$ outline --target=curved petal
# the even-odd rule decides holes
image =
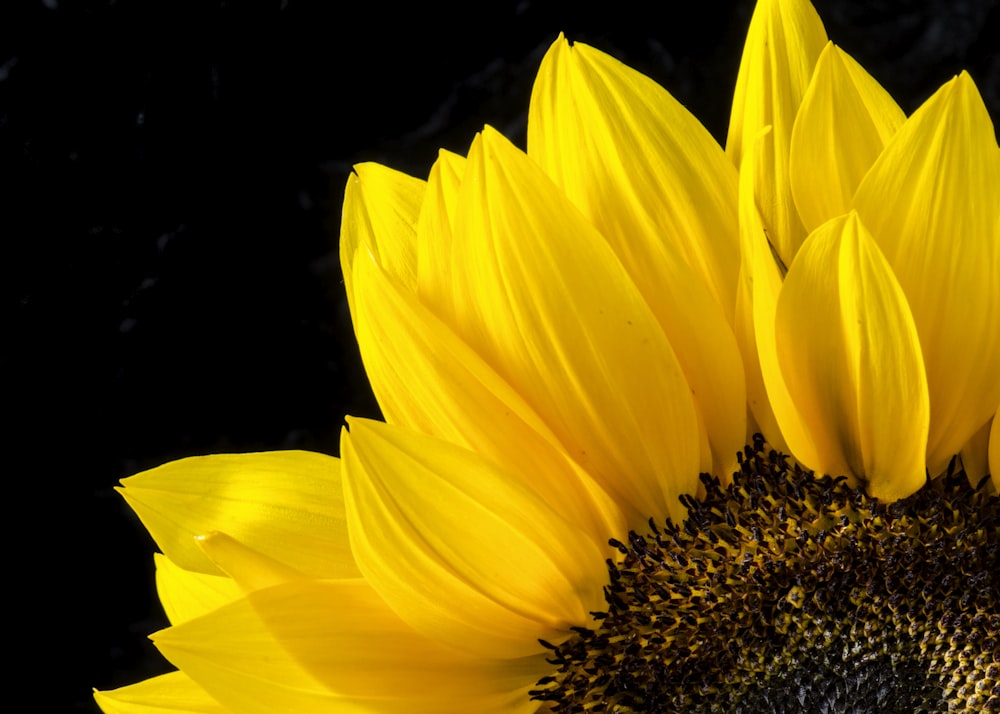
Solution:
[[[259,591],[203,618],[155,634],[154,641],[165,654],[233,711],[250,714],[293,711],[306,713],[341,712],[440,714],[457,711],[533,713],[539,705],[528,698],[526,690],[551,669],[542,656],[510,661],[472,658],[419,635],[390,611],[365,581],[349,581],[295,581]]]
[[[172,672],[128,686],[109,691],[95,691],[94,696],[95,700],[105,714],[226,714],[231,711],[220,704],[182,672]]]
[[[814,463],[818,460],[815,447],[804,420],[786,385],[779,365],[775,334],[775,313],[783,277],[763,224],[754,193],[755,162],[761,153],[768,153],[768,144],[772,139],[769,128],[765,128],[743,155],[740,174],[741,285],[739,295],[739,332],[744,358],[748,391],[748,406],[758,427],[772,446],[780,451],[793,454],[804,463]]]
[[[993,419],[990,434],[988,455],[991,478],[996,491],[1000,493],[1000,409]]]
[[[356,334],[368,375],[387,421],[463,446],[501,465],[563,516],[589,533],[596,544],[603,547],[612,533],[621,536],[628,532],[620,508],[593,479],[569,459],[556,437],[520,395],[444,323],[369,260],[357,260],[355,266],[357,325]],[[649,518],[647,513],[631,513],[633,521]]]
[[[767,234],[784,262],[789,265],[806,233],[795,208],[791,192],[789,174],[789,154],[792,130],[798,109],[809,83],[816,62],[828,39],[821,20],[808,0],[759,0],[753,13],[742,57],[733,100],[726,152],[736,165],[740,165],[743,153],[765,127],[772,126],[772,138],[766,151],[762,152],[755,162],[754,192]]]
[[[992,416],[1000,399],[1000,380],[997,376],[1000,353],[1000,155],[992,123],[972,79],[964,73],[944,85],[904,123],[860,185],[854,200],[857,211],[885,254],[904,291],[920,335],[932,405],[927,460],[932,476],[941,472],[980,426]]]
[[[435,711],[535,711],[539,703],[530,701],[527,692],[539,678],[553,671],[544,654],[512,660],[474,658],[421,636],[400,619],[363,580],[335,582],[312,581],[253,593],[248,600],[282,646],[319,681],[342,696],[363,699],[387,697],[386,672],[392,672],[392,686],[387,695],[413,702],[413,706],[435,707]]]
[[[451,280],[455,270],[461,270],[462,266],[452,266],[452,226],[457,212],[458,196],[465,167],[465,157],[441,149],[429,175],[424,200],[421,206],[417,227],[417,293],[421,301],[431,306],[446,304],[450,301]]]
[[[902,291],[875,242],[854,213],[827,222],[808,237],[785,278],[775,314],[778,361],[788,389],[805,418],[817,449],[818,462],[806,464],[821,473],[852,475],[866,482],[868,491],[875,497],[894,501],[914,493],[926,481],[924,457],[930,410],[928,393],[917,332]]]
[[[599,608],[607,578],[604,554],[583,531],[572,525],[500,469],[471,451],[407,430],[368,420],[351,419],[341,442],[352,549],[367,580],[393,610],[420,633],[484,657],[515,658],[540,653],[539,639],[558,641],[565,638],[569,627],[589,621],[589,612]]]
[[[905,115],[887,92],[851,57],[830,42],[820,56],[795,120],[791,136],[789,167],[791,188],[798,214],[809,232],[830,219],[848,212],[857,187],[888,141],[905,120]]]
[[[156,583],[159,599],[167,617],[171,624],[177,624],[204,615],[243,596],[243,592],[236,582],[225,576],[195,572],[183,569],[161,554],[154,554],[156,569]]]
[[[975,487],[982,478],[990,473],[988,457],[990,434],[993,420],[991,419],[980,428],[967,443],[960,452],[962,466],[971,484]]]
[[[166,556],[186,570],[218,575],[223,574],[199,548],[194,537],[215,530],[223,530],[246,545],[307,574],[319,577],[354,577],[358,575],[349,547],[340,480],[340,464],[336,458],[316,453],[297,451],[246,453],[185,458],[124,479],[119,489]]]
[[[645,513],[669,513],[676,519],[684,515],[677,496],[696,491],[700,452],[698,419],[689,387],[668,340],[628,274],[604,240],[529,158],[489,127],[475,140],[468,158],[455,225],[455,263],[464,267],[453,275],[451,311],[444,319],[540,414],[570,456],[621,504]]]
[[[727,478],[735,466],[735,453],[743,446],[745,433],[745,389],[739,351],[732,330],[738,262],[736,207],[736,172],[712,137],[685,108],[654,82],[603,53],[579,43],[572,46],[561,36],[547,53],[535,83],[529,118],[529,153],[607,240],[656,316],[675,351],[693,392],[712,452],[702,459],[702,469]]]
[[[353,315],[354,291],[349,269],[359,251],[369,254],[385,269],[412,288],[416,287],[417,265],[416,225],[426,185],[424,181],[376,163],[363,163],[355,166],[346,186],[341,225],[340,254],[349,306]]]
[[[705,284],[732,324],[738,263],[736,196],[736,172],[720,147],[698,120],[657,83],[613,58],[580,42],[572,45],[561,35],[546,53],[535,81],[529,110],[528,153],[604,235],[647,297],[665,287],[661,265],[669,254],[670,266],[679,259]]]

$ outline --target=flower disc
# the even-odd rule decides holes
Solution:
[[[687,498],[688,517],[680,527],[670,522],[643,535],[631,531],[628,544],[612,541],[623,557],[609,564],[610,584],[605,591],[608,611],[595,614],[595,629],[579,628],[575,637],[552,650],[558,674],[541,680],[532,695],[560,712],[682,712],[741,714],[808,712],[897,714],[1000,711],[1000,592],[996,579],[1000,550],[1000,498],[970,484],[963,472],[931,481],[911,497],[887,505],[833,477],[816,478],[758,441],[741,455],[741,469],[724,491],[716,479],[702,477],[708,494],[703,500]]]

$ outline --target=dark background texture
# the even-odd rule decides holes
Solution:
[[[89,689],[118,687],[167,670],[145,636],[165,624],[152,589],[152,542],[112,488],[120,478],[184,455],[301,447],[335,454],[344,414],[377,415],[358,359],[343,298],[336,248],[342,190],[352,164],[373,159],[424,177],[440,146],[464,153],[474,132],[489,122],[523,147],[529,91],[541,55],[560,31],[614,55],[661,82],[724,142],[729,103],[752,3],[745,0],[581,3],[534,0],[470,3],[457,12],[444,4],[339,3],[298,0],[264,2],[97,0],[41,0],[4,4],[0,12],[0,390],[6,414],[7,566],[5,601],[10,603],[8,694],[31,686],[31,711],[96,711]],[[1000,117],[1000,12],[997,1],[900,0],[864,3],[816,0],[829,34],[889,89],[908,113],[959,69],[970,69],[996,122]]]

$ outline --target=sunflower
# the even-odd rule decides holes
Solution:
[[[1000,428],[990,428],[1000,402],[1000,149],[976,87],[965,73],[946,84],[908,118],[856,61],[830,42],[812,6],[797,0],[762,0],[754,13],[741,65],[726,150],[663,88],[596,49],[558,37],[542,62],[530,103],[527,153],[487,126],[463,156],[442,151],[425,181],[376,164],[357,165],[346,187],[340,258],[357,340],[386,422],[348,418],[339,458],[303,452],[205,456],[174,462],[125,480],[122,492],[160,546],[156,583],[171,626],[152,639],[179,671],[95,696],[104,712],[616,712],[973,711],[1000,709],[1000,601],[995,575],[1000,557]]]

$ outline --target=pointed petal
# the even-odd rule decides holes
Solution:
[[[358,574],[348,542],[338,459],[301,450],[247,454],[227,454],[189,458],[175,461],[123,480],[120,491],[167,557],[184,569],[215,575],[222,574],[198,546],[193,537],[215,530],[223,530],[255,550],[316,577],[354,577]]]
[[[806,465],[822,473],[854,475],[867,483],[867,491],[877,498],[895,500],[913,494],[926,481],[924,457],[930,406],[917,332],[902,291],[875,242],[853,212],[826,223],[809,236],[789,270],[779,297],[776,315],[776,338],[780,366],[790,393],[804,415],[817,448],[818,461]]]
[[[741,283],[739,297],[740,336],[748,389],[748,405],[757,425],[770,444],[779,451],[792,454],[805,464],[817,462],[816,450],[804,420],[785,383],[779,363],[775,334],[775,314],[782,283],[782,274],[764,228],[754,193],[755,164],[759,155],[768,152],[768,144],[772,139],[769,127],[744,152],[740,173]]]
[[[442,150],[430,172],[417,226],[418,269],[417,280],[417,292],[421,301],[432,307],[449,303],[451,290],[451,276],[463,267],[452,265],[452,225],[455,219],[461,182],[465,167],[465,157]]]
[[[603,600],[601,593],[607,578],[603,554],[587,536],[493,464],[460,447],[379,422],[351,419],[341,441],[352,549],[367,580],[393,610],[419,632],[480,656],[515,658],[539,653],[538,639],[563,640],[569,626],[584,623]]]
[[[745,394],[742,365],[732,328],[738,261],[736,201],[736,172],[712,137],[685,108],[654,82],[603,53],[579,43],[572,46],[561,36],[545,56],[533,90],[529,129],[529,153],[605,237],[659,321],[677,355],[696,400],[712,452],[702,460],[702,468],[727,478],[735,464],[735,454],[745,441]]]
[[[502,711],[531,712],[538,706],[525,693],[550,666],[540,657],[506,662],[470,658],[419,635],[393,614],[363,580],[347,581],[297,581],[259,591],[205,617],[155,634],[154,641],[165,654],[233,711],[250,714],[291,711],[309,714],[352,712],[407,714],[442,714],[453,711],[498,712]]]
[[[858,189],[854,205],[890,263],[906,295],[920,335],[932,406],[927,462],[933,476],[939,472],[993,413],[1000,398],[1000,379],[996,378],[1000,355],[1000,202],[1000,154],[992,123],[972,79],[964,73],[944,85],[912,115],[893,138]]]
[[[225,714],[229,711],[211,697],[185,674],[181,672],[173,672],[140,682],[136,684],[109,691],[95,691],[94,696],[95,700],[105,714]]]
[[[356,333],[367,374],[387,421],[463,446],[501,465],[563,516],[588,532],[595,543],[604,548],[610,535],[628,533],[620,508],[596,482],[569,459],[558,440],[538,415],[508,383],[446,325],[369,260],[359,260],[354,264],[358,289]],[[648,514],[636,512],[633,519],[648,519]]]
[[[757,4],[749,27],[734,94],[726,151],[735,164],[739,166],[744,151],[764,127],[771,126],[773,135],[768,150],[760,155],[755,163],[754,190],[767,234],[787,266],[807,234],[797,214],[791,192],[789,174],[789,150],[794,121],[817,59],[827,42],[826,32],[818,15],[808,0],[761,0]]]
[[[305,575],[284,563],[268,557],[248,547],[224,533],[216,531],[203,536],[196,537],[196,541],[205,554],[238,585],[242,592],[248,592],[295,580],[304,579]]]
[[[539,704],[530,701],[527,692],[539,678],[553,671],[544,654],[513,660],[473,658],[420,635],[396,615],[364,581],[318,582],[314,581],[254,593],[249,600],[268,628],[287,651],[323,684],[340,695],[359,699],[391,697],[412,701],[414,707],[431,705],[435,711],[509,711],[534,712]],[[386,673],[392,673],[392,686],[387,693]]]
[[[415,289],[417,270],[416,223],[425,188],[425,182],[376,163],[357,164],[346,186],[341,226],[340,256],[348,301],[353,314],[354,291],[349,268],[360,251],[370,254],[385,269]]]
[[[487,360],[545,421],[572,458],[588,471],[618,502],[639,511],[683,516],[677,496],[696,491],[699,459],[699,428],[691,392],[668,340],[631,279],[605,241],[534,164],[494,130],[487,128],[471,148],[464,178],[455,235],[455,262],[466,267],[454,275],[451,321],[473,349]]]
[[[580,42],[572,45],[560,35],[543,59],[532,93],[528,131],[528,153],[608,240],[647,298],[665,286],[659,266],[669,254],[671,263],[680,260],[699,277],[732,323],[738,262],[736,198],[736,172],[720,147],[695,117],[654,81],[605,54]]]
[[[159,599],[171,624],[177,624],[198,617],[229,603],[242,596],[243,592],[234,580],[220,575],[212,575],[186,570],[176,565],[167,557],[157,553],[154,557],[156,568],[156,583]]]
[[[905,115],[887,92],[852,58],[830,42],[820,56],[795,121],[791,137],[790,156],[790,181],[796,207],[806,229],[811,231],[827,220],[848,212],[857,187],[888,141],[905,120]]]
[[[990,431],[989,450],[989,462],[990,472],[995,491],[1000,492],[1000,409],[992,420],[992,426]]]
[[[975,487],[983,477],[990,473],[988,456],[990,433],[993,419],[991,419],[980,428],[963,448],[960,453],[963,468],[971,484]]]

